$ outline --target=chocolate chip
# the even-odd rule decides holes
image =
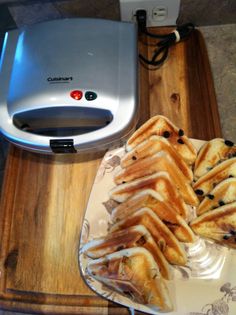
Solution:
[[[224,235],[223,238],[225,240],[227,240],[231,237],[228,235]]]
[[[198,195],[203,195],[204,194],[203,190],[199,189],[195,190],[195,193]]]
[[[234,238],[234,242],[236,242],[236,238]]]
[[[105,260],[104,262],[104,266],[108,268],[109,266],[109,260]]]
[[[179,129],[178,134],[180,137],[184,135],[184,131],[181,129]]]
[[[234,176],[233,175],[229,175],[229,178],[233,178]]]
[[[220,206],[226,205],[225,204],[223,200],[219,200],[218,205],[219,203],[219,207]]]
[[[158,274],[156,272],[152,278],[153,279],[157,278]]]
[[[178,139],[177,142],[180,144],[184,144],[184,141],[182,139]]]
[[[127,264],[128,264],[129,260],[130,261],[129,257],[125,256],[123,256],[122,259],[122,263]]]
[[[164,131],[163,135],[165,138],[169,138],[170,136],[170,132],[168,131]]]
[[[230,234],[232,235],[236,235],[236,231],[234,230],[230,230]]]
[[[212,200],[214,199],[214,195],[210,194],[208,194],[207,197]]]
[[[119,251],[125,248],[125,247],[126,246],[122,245],[117,247],[117,251]]]
[[[125,184],[126,182],[127,181],[122,181],[122,184]]]
[[[226,140],[224,141],[225,145],[226,145],[230,147],[234,146],[234,143],[233,142],[229,140]]]
[[[132,160],[137,160],[137,157],[136,156],[132,156]]]
[[[132,297],[132,291],[123,291],[124,294],[130,297]]]
[[[141,236],[139,240],[136,241],[136,244],[142,246],[140,245],[144,245],[146,242],[146,240],[144,236]]]
[[[232,152],[234,153],[229,153],[227,157],[230,159],[231,158],[232,158],[236,157],[236,152]]]

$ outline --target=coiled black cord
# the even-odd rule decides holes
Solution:
[[[150,66],[158,67],[163,64],[166,59],[168,55],[169,49],[170,46],[186,38],[191,34],[195,27],[192,23],[187,23],[180,26],[177,26],[176,30],[168,34],[163,35],[155,34],[149,32],[146,27],[146,10],[137,10],[136,15],[137,22],[138,24],[138,28],[139,34],[146,34],[144,35],[161,40],[156,44],[157,48],[155,49],[151,60],[149,60],[140,54],[139,55],[140,60],[146,64]]]

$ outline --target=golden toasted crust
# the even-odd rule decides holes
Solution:
[[[159,172],[149,176],[145,177],[132,181],[132,182],[119,185],[112,189],[109,194],[111,199],[113,199],[119,202],[123,202],[136,193],[141,191],[145,189],[152,189],[159,193],[168,204],[177,212],[184,218],[187,218],[188,214],[188,210],[186,205],[179,193],[177,189],[173,184],[168,173],[166,172]]]
[[[94,259],[102,257],[113,252],[128,248],[137,247],[143,247],[147,249],[151,253],[159,268],[161,274],[164,278],[168,280],[172,278],[168,262],[167,261],[161,251],[148,231],[143,225],[136,225],[116,232],[107,234],[105,237],[93,240],[83,246],[81,253],[85,253],[89,257]]]
[[[158,267],[150,253],[144,248],[137,247],[119,251],[108,255],[102,258],[89,262],[88,267],[88,271],[91,276],[120,293],[131,298],[134,302],[145,304],[155,310],[169,311],[172,310],[172,303],[165,282],[160,278]]]
[[[164,222],[173,233],[179,241],[186,242],[192,242],[195,240],[195,236],[191,229],[182,217],[174,210],[170,206],[164,202],[162,197],[159,194],[152,190],[146,190],[136,194],[123,203],[118,206],[112,211],[111,218],[113,220],[116,222],[132,214],[141,208],[145,207],[150,208],[153,212],[157,214],[160,219]]]
[[[191,169],[184,160],[181,156],[176,150],[167,140],[167,139],[161,136],[153,135],[139,144],[132,150],[129,152],[127,152],[121,160],[121,168],[125,168],[139,160],[149,157],[161,151],[167,152],[172,158],[177,166],[182,172],[185,177],[192,183],[193,178],[193,174]]]
[[[194,178],[197,179],[204,175],[210,170],[218,164],[227,159],[235,156],[236,152],[236,146],[230,141],[225,140],[221,138],[215,138],[205,143],[200,150],[198,154],[195,162],[194,171]]]
[[[131,215],[120,221],[110,227],[110,232],[114,232],[131,226],[140,224],[145,226],[150,233],[168,261],[172,264],[185,265],[187,260],[186,255],[180,244],[176,238],[170,230],[159,218],[151,209],[147,208],[142,208]]]
[[[140,143],[145,140],[149,137],[153,135],[157,135],[166,137],[167,139],[173,146],[183,158],[187,164],[192,165],[196,158],[197,154],[196,150],[189,139],[184,135],[182,130],[176,127],[170,120],[163,116],[158,115],[151,118],[145,123],[137,130],[136,130],[132,136],[128,139],[126,147],[127,151],[130,151],[136,147]]]
[[[157,192],[151,189],[145,189],[138,192],[136,193],[129,198],[124,202],[120,204],[112,210],[111,215],[111,219],[113,223],[115,223],[123,219],[127,216],[133,213],[136,209],[140,208],[140,205],[145,207],[148,202],[152,197],[156,199],[156,202],[161,204],[167,205],[167,207],[169,207],[162,196]]]
[[[177,188],[185,202],[190,205],[195,206],[199,205],[199,201],[191,186],[186,178],[178,167],[174,160],[169,153],[164,151],[161,151],[151,156],[140,160],[121,170],[115,175],[114,180],[116,184],[126,183],[142,177],[150,175],[157,172],[164,171],[168,172],[172,181]]]
[[[206,212],[219,207],[220,206],[236,201],[236,178],[228,178],[216,185],[216,186],[202,201],[198,207],[197,210],[197,214],[200,215]]]
[[[231,247],[236,248],[236,202],[234,202],[229,204],[210,211],[203,214],[191,222],[191,226],[195,233],[201,236],[212,239],[220,243]]]
[[[196,183],[194,183],[193,187],[195,191],[198,195],[203,196],[207,195],[216,185],[225,179],[231,177],[229,176],[236,177],[236,158],[232,158],[223,162],[216,166],[211,170],[207,173],[198,179]]]

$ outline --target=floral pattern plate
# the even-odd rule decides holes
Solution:
[[[172,267],[174,276],[172,280],[167,282],[175,309],[167,314],[174,315],[236,315],[236,274],[235,270],[236,262],[236,251],[199,238],[194,244],[183,244],[188,256],[188,264],[184,267],[176,266]],[[125,154],[124,147],[113,149],[107,152],[102,161],[99,168],[93,185],[85,214],[81,233],[80,248],[90,240],[106,235],[109,224],[111,209],[115,206],[114,201],[110,200],[108,193],[115,185],[113,181],[113,177],[120,167],[120,158]],[[106,287],[88,275],[86,268],[89,258],[80,252],[79,255],[79,262],[82,274],[84,279],[91,289],[103,297],[127,307],[134,312],[134,310],[139,310],[151,314],[159,314],[161,313],[144,305],[138,304]],[[198,150],[204,142],[199,140],[191,140]],[[196,211],[190,207],[190,213],[194,216]]]

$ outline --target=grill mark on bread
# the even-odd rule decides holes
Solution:
[[[168,204],[177,212],[182,216],[186,218],[188,211],[184,202],[179,193],[170,180],[168,173],[164,172],[159,172],[149,177],[145,177],[141,179],[136,180],[131,183],[116,186],[115,189],[110,192],[110,197],[118,201],[122,201],[123,202],[136,193],[147,189],[151,189],[159,193]]]
[[[154,127],[156,123],[156,121],[154,121],[150,124],[145,126],[147,127],[145,129],[143,124],[142,126],[143,130],[143,134],[145,134],[147,130],[151,129],[153,131],[149,134],[151,135],[149,136],[157,134],[156,133],[155,129],[154,128]],[[143,140],[145,139],[145,135],[141,136],[139,135],[141,134],[134,134],[130,137],[132,138],[132,142],[135,142],[139,137]],[[127,142],[129,145],[129,140]]]
[[[147,138],[153,135],[158,135],[163,136],[163,132],[168,132],[168,140],[176,149],[188,164],[192,165],[196,158],[196,154],[197,154],[196,150],[189,139],[184,135],[181,137],[184,142],[184,145],[177,142],[179,135],[179,130],[170,120],[163,116],[158,115],[153,117],[149,120],[143,125],[131,136],[127,142],[127,146],[126,147],[128,151],[129,151]],[[170,132],[170,137],[169,135]]]
[[[222,212],[218,213],[218,212],[214,210],[209,212],[208,212],[206,217],[202,218],[201,222],[205,222],[209,221],[209,217],[214,218],[214,220],[218,220],[217,219],[222,217],[224,214],[224,212]],[[232,209],[228,209],[227,212],[227,216],[230,216],[231,214],[236,212],[236,210],[234,206]],[[231,224],[231,229],[234,228]],[[200,216],[199,218],[201,218]],[[222,226],[224,226],[223,224]]]
[[[153,211],[147,208],[143,208],[121,221],[112,226],[110,231],[113,232],[132,226],[140,224],[144,225],[148,230],[161,249],[163,250],[163,254],[170,263],[179,264],[181,265],[186,263],[186,258],[185,253],[181,247],[178,241],[174,235],[169,229],[159,218]]]
[[[236,202],[223,206],[203,214],[196,219],[191,222],[191,226],[195,233],[201,236],[212,239],[215,241],[233,248],[236,248],[235,236],[236,234]]]
[[[142,225],[137,225],[111,233],[109,233],[106,237],[95,240],[90,241],[85,247],[83,251],[86,255],[92,258],[99,258],[116,251],[118,251],[135,247],[141,247],[145,248],[150,251],[160,269],[161,275],[166,279],[171,279],[171,274],[169,269],[169,265],[167,261],[150,234],[146,228]]]
[[[227,160],[216,166],[210,171],[201,177],[195,182],[193,186],[194,190],[199,189],[203,189],[204,193],[205,194],[209,193],[217,184],[227,178],[228,178],[230,172],[232,172],[231,167],[235,167],[236,170],[236,158],[232,158],[232,159]]]
[[[139,144],[132,150],[126,153],[121,160],[121,168],[125,168],[139,161],[152,156],[162,151],[170,155],[176,165],[180,170],[189,182],[190,184],[193,179],[193,174],[190,168],[181,156],[171,144],[167,140],[160,136],[154,135]],[[135,156],[135,159],[132,158]]]
[[[128,294],[132,299],[132,296],[137,303],[150,304],[150,308],[154,305],[158,306],[161,310],[169,311],[172,310],[172,305],[167,288],[159,273],[157,264],[155,262],[152,255],[146,249],[140,248],[130,248],[129,250],[125,250],[107,255],[106,257],[89,263],[88,266],[89,275],[96,270],[96,279],[109,286],[122,294]],[[111,274],[105,269],[101,268],[104,259],[109,259],[111,267],[114,263],[115,268],[113,268],[114,272]],[[127,256],[130,261],[130,266],[127,265],[122,262],[122,256]]]
[[[139,178],[141,178],[163,171],[168,173],[171,179],[171,180],[178,190],[180,194],[186,203],[196,207],[200,203],[192,188],[188,180],[179,168],[169,153],[164,151],[161,151],[151,156],[140,160],[132,164],[121,170],[115,175],[114,179],[116,184],[120,184],[124,181],[127,182],[131,182]]]
[[[128,200],[117,207],[114,211],[112,215],[112,220],[116,222],[123,219],[139,210],[144,207],[150,208],[163,222],[167,224],[170,229],[180,241],[187,242],[193,242],[195,239],[194,234],[185,221],[179,214],[176,210],[171,207],[169,203],[164,201],[162,197],[159,199],[159,194],[152,190],[145,190],[132,196]]]
[[[212,168],[230,158],[234,158],[236,151],[236,147],[235,145],[231,146],[227,146],[224,139],[220,138],[216,138],[209,141],[201,148],[196,160],[194,170],[194,176],[195,178],[199,178],[204,175],[208,172],[209,168]]]

